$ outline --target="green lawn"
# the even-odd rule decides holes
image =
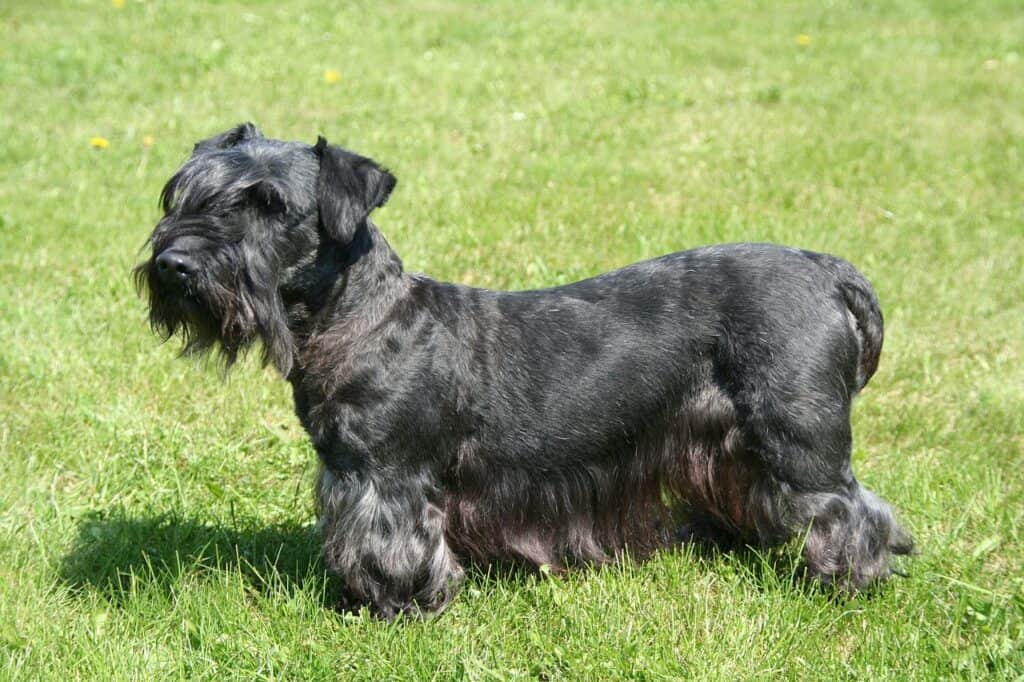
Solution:
[[[794,2],[457,3],[445,1],[325,3],[5,0],[0,6],[0,679],[526,679],[1024,678],[1024,7],[1017,1]],[[794,554],[673,552],[646,562],[550,580],[520,575],[473,575],[450,610],[436,621],[385,624],[330,611],[332,587],[317,556],[311,496],[315,457],[292,413],[289,387],[252,356],[223,381],[216,367],[180,360],[150,334],[128,273],[157,217],[158,190],[199,138],[248,119],[272,136],[313,141],[318,133],[388,164],[400,182],[376,220],[411,270],[486,287],[519,288],[561,284],[646,257],[716,241],[775,241],[834,253],[853,261],[876,284],[888,322],[881,368],[855,407],[855,468],[863,482],[891,501],[919,542],[919,554],[902,564],[909,573],[872,595],[841,601],[786,579]]]

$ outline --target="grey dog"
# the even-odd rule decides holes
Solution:
[[[828,255],[765,244],[711,246],[668,255],[565,286],[517,293],[475,289],[408,273],[368,215],[387,200],[397,181],[376,162],[319,140],[315,145],[266,139],[249,123],[199,143],[162,192],[163,216],[149,240],[153,254],[135,270],[139,285],[148,292],[151,325],[167,338],[181,332],[187,353],[217,348],[227,365],[255,341],[293,388],[296,411],[319,455],[318,510],[325,563],[342,581],[341,607],[367,606],[380,617],[441,611],[462,579],[464,562],[513,562],[560,571],[573,566],[602,564],[626,553],[640,558],[687,537],[768,547],[802,537],[806,574],[844,590],[856,591],[891,575],[890,556],[912,551],[912,538],[898,526],[890,507],[858,483],[851,470],[851,402],[877,369],[884,326],[874,289],[849,263]]]

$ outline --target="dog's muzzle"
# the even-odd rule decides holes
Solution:
[[[155,260],[155,266],[158,277],[165,284],[177,287],[184,288],[197,271],[196,263],[185,252],[174,249],[167,249],[159,254]]]

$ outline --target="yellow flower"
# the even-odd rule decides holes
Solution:
[[[811,37],[806,34],[800,34],[796,36],[795,42],[799,45],[803,47],[809,46],[811,42]]]
[[[98,136],[89,138],[89,142],[90,146],[95,149],[106,149],[110,143],[108,139]]]
[[[121,8],[125,5],[125,0],[111,0],[111,4],[112,4],[114,8]]]
[[[341,74],[337,70],[331,69],[326,69],[323,76],[325,83],[330,84],[334,84],[339,82],[341,78]]]
[[[145,135],[142,139],[142,143],[144,147],[152,147],[155,141],[153,135]]]

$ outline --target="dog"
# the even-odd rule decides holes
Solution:
[[[875,291],[855,267],[833,256],[767,244],[718,245],[671,254],[568,285],[531,291],[501,292],[445,283],[407,272],[369,215],[388,200],[397,179],[377,162],[318,139],[315,145],[267,139],[250,123],[201,141],[160,195],[164,214],[147,242],[153,253],[135,270],[138,286],[148,294],[150,324],[165,339],[180,333],[186,354],[216,349],[227,367],[259,340],[264,358],[292,384],[296,411],[321,461],[315,497],[325,564],[342,582],[339,608],[367,608],[380,618],[441,612],[456,592],[466,564],[513,563],[555,572],[649,554],[685,540],[772,546],[801,539],[806,575],[844,591],[855,592],[889,577],[891,556],[911,553],[914,544],[886,503],[860,485],[851,471],[851,402],[877,369],[884,324]]]

